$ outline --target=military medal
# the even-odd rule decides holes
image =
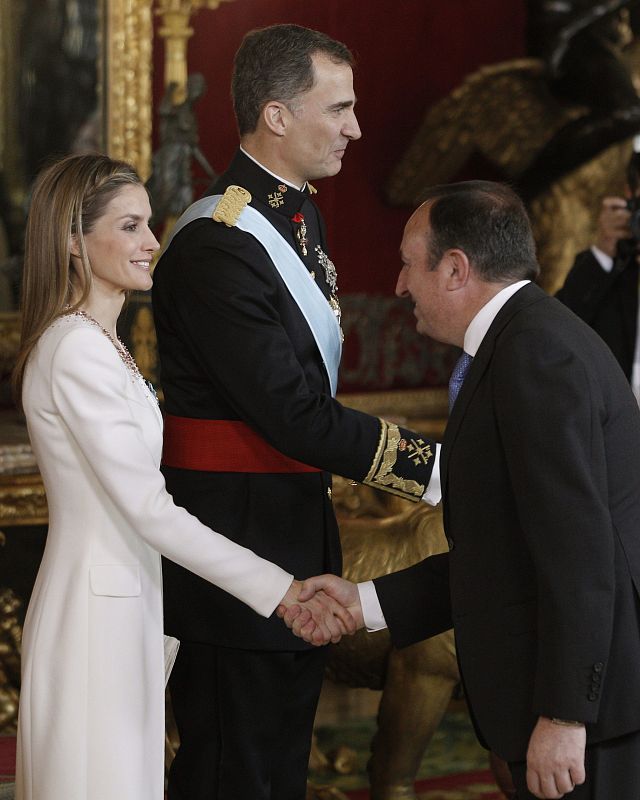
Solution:
[[[287,186],[284,184],[279,184],[276,191],[272,193],[267,196],[269,206],[274,209],[277,209],[285,203],[283,196],[287,191]]]
[[[341,310],[337,295],[338,290],[337,281],[337,272],[335,266],[331,260],[318,244],[315,248],[318,260],[324,271],[326,282],[330,291],[330,296],[328,301],[337,319],[339,326],[341,321]],[[341,340],[344,341],[344,337],[342,329],[340,327]]]
[[[325,254],[320,245],[316,245],[315,250],[318,257],[318,260],[324,270],[326,282],[332,295],[337,295],[338,288],[337,285],[337,271],[331,259]]]
[[[274,209],[278,208],[284,204],[284,200],[281,192],[275,192],[268,195],[268,202],[270,207]]]
[[[298,229],[296,230],[295,235],[302,253],[302,255],[306,257],[308,253],[306,246],[308,242],[307,235],[307,229],[303,214],[298,211],[292,218],[293,222],[299,225]]]

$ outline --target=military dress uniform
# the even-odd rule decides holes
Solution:
[[[342,406],[332,397],[329,377],[308,322],[261,243],[251,234],[208,217],[192,220],[175,235],[154,272],[153,299],[166,412],[164,471],[168,488],[177,501],[206,524],[290,571],[299,579],[325,572],[341,573],[340,543],[331,500],[331,472],[419,501],[430,480],[436,445],[385,421]],[[303,797],[311,730],[322,677],[325,648],[314,649],[293,635],[276,616],[265,621],[236,599],[169,561],[164,566],[166,631],[183,642],[172,680],[172,697],[183,744],[170,784],[170,799],[186,797],[186,773],[190,774],[189,800],[242,797],[299,800]],[[294,251],[321,292],[317,296],[338,312],[336,274],[328,253],[324,223],[312,199],[310,184],[300,191],[270,174],[240,150],[212,190],[224,196],[230,186],[240,186],[251,198],[249,205],[269,222]],[[193,772],[203,772],[201,795],[194,788]]]

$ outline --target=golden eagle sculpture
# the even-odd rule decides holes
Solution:
[[[632,151],[633,135],[640,131],[640,101],[633,89],[633,101],[618,108],[595,108],[596,100],[587,106],[588,91],[558,92],[550,79],[548,63],[542,58],[523,58],[483,67],[470,75],[446,97],[427,110],[411,144],[387,182],[387,197],[393,205],[417,206],[427,186],[456,180],[469,162],[485,162],[492,178],[497,176],[519,190],[528,203],[542,267],[541,286],[552,294],[562,283],[576,253],[591,244],[593,226],[603,195],[623,193],[626,167]],[[630,86],[640,81],[640,45],[627,27],[622,55]],[[620,10],[621,2],[606,4],[582,3],[592,16],[598,8]]]

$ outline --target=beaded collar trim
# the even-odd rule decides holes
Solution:
[[[124,343],[119,337],[114,338],[112,334],[95,319],[86,312],[82,310],[75,310],[66,314],[65,316],[72,317],[78,317],[88,322],[94,326],[105,335],[107,339],[111,342],[133,379],[141,381],[147,388],[157,403],[158,401],[156,391],[151,382],[146,380],[140,371],[133,357]]]

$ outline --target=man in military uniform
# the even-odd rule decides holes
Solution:
[[[164,473],[173,498],[209,525],[303,578],[324,571],[340,573],[342,556],[331,500],[331,473],[337,473],[419,502],[427,491],[440,499],[435,475],[428,489],[436,456],[436,445],[395,425],[341,406],[334,398],[341,345],[336,270],[329,257],[323,221],[310,196],[316,191],[308,181],[338,174],[347,145],[361,136],[355,113],[350,50],[321,33],[292,25],[277,25],[247,34],[236,56],[232,91],[242,147],[214,187],[214,195],[196,202],[180,220],[154,275],[154,307],[166,407]],[[300,800],[304,798],[312,726],[324,668],[326,648],[313,649],[293,636],[277,618],[264,620],[221,591],[167,561],[165,568],[166,629],[183,643],[171,680],[172,704],[182,742],[168,780],[170,800]]]

